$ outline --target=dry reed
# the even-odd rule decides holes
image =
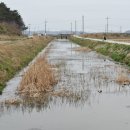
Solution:
[[[123,73],[120,73],[117,78],[116,81],[118,84],[123,85],[129,85],[130,83],[130,79],[127,74]]]
[[[25,73],[23,77],[19,87],[18,90],[19,94],[22,96],[27,97],[31,97],[33,98],[41,96],[45,93],[53,90],[53,86],[57,83],[57,81],[55,77],[54,72],[52,69],[51,65],[48,64],[46,59],[44,58],[40,58],[38,59],[37,59],[35,63],[31,65],[29,69]]]
[[[90,52],[92,50],[86,47],[77,47],[79,48],[74,48],[74,51],[85,52]]]
[[[19,99],[10,99],[6,100],[2,102],[0,102],[0,104],[11,105],[18,105],[22,103],[23,101]]]

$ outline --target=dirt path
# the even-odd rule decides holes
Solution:
[[[94,41],[105,42],[109,43],[118,44],[130,45],[130,42],[124,42],[112,40],[105,40],[105,41],[102,39],[89,38],[85,38],[75,35],[74,36],[74,37],[82,39],[90,40]]]
[[[52,42],[47,50],[47,57],[50,64],[55,65],[60,77],[58,83],[55,87],[55,92],[50,95],[44,95],[42,99],[38,100],[38,102],[33,101],[33,103],[29,102],[22,105],[5,106],[1,106],[0,111],[0,125],[2,130],[58,130],[95,130],[129,130],[130,128],[130,85],[121,85],[117,83],[119,75],[123,74],[129,77],[129,73],[127,69],[121,66],[116,64],[112,61],[101,55],[89,50],[85,50],[81,48],[77,45],[66,40],[57,40]],[[14,83],[12,81],[12,87],[16,82],[15,80]],[[9,91],[10,86],[8,86]]]

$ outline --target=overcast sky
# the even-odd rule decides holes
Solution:
[[[77,30],[81,30],[81,19],[83,14],[85,17],[85,31],[93,32],[104,31],[105,29],[106,19],[104,19],[108,16],[110,18],[109,23],[109,30],[112,31],[120,31],[120,27],[122,27],[122,31],[129,30],[130,30],[130,14],[129,16],[130,10],[130,0],[3,0],[1,1],[8,5],[7,6],[14,10],[14,9],[18,10],[20,14],[21,14],[26,25],[31,24],[31,29],[39,29],[44,30],[44,22],[45,18],[48,22],[47,27],[48,30],[70,30],[70,24],[72,21],[73,25],[73,29],[74,27],[74,22],[76,19],[77,23]]]

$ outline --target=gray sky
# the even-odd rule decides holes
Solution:
[[[104,19],[108,16],[110,18],[109,23],[109,30],[112,31],[120,31],[120,27],[121,25],[123,31],[128,30],[130,30],[130,14],[129,16],[130,8],[130,0],[3,0],[1,1],[8,5],[11,9],[15,9],[18,10],[20,14],[21,14],[26,25],[31,24],[31,29],[35,29],[37,30],[39,29],[44,30],[44,22],[45,18],[48,22],[47,27],[48,30],[70,30],[70,23],[73,22],[73,27],[74,25],[74,21],[77,20],[77,30],[81,30],[81,18],[83,14],[85,17],[85,31],[93,32],[104,31],[105,29],[106,19]]]

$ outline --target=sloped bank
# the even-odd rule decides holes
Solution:
[[[84,39],[73,37],[71,37],[70,40],[84,47],[86,47],[96,51],[106,56],[107,56],[111,57],[114,61],[119,62],[125,64],[130,67],[130,45],[118,44],[107,43],[102,41],[103,42],[97,41],[95,41]]]
[[[11,43],[1,44],[0,45],[0,93],[2,93],[2,91],[5,86],[7,81],[12,78],[15,74],[28,64],[41,50],[46,47],[46,45],[54,38],[48,37],[49,38],[41,37],[35,37],[31,39],[21,40],[16,42],[12,41]]]

